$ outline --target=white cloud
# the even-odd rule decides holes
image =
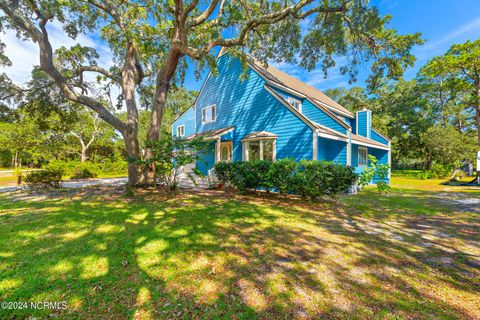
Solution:
[[[349,62],[348,59],[344,57],[337,57],[335,60],[336,66],[328,70],[327,76],[325,77],[324,73],[319,64],[315,69],[308,71],[294,64],[282,62],[280,63],[270,62],[271,65],[284,72],[320,90],[325,90],[330,88],[343,87],[349,86],[348,80],[348,76],[341,74],[340,67]]]
[[[468,40],[472,40],[476,39],[480,37],[480,17],[473,20],[460,26],[456,29],[445,35],[440,39],[430,42],[427,41],[426,44],[417,48],[414,53],[417,57],[418,61],[423,61],[431,58],[436,55],[442,54],[452,45],[456,43],[462,43]]]
[[[31,72],[34,66],[39,64],[39,50],[37,44],[31,41],[18,39],[14,31],[9,30],[2,36],[2,40],[6,45],[5,52],[12,62],[12,67],[3,67],[0,72],[4,72],[15,82],[19,84],[27,82],[30,78]],[[69,47],[78,44],[95,48],[101,57],[98,62],[100,66],[108,68],[112,65],[112,53],[106,45],[99,41],[95,41],[88,35],[81,34],[75,39],[69,38],[62,29],[59,23],[55,22],[47,25],[49,34],[50,41],[54,50],[58,49],[62,46]]]

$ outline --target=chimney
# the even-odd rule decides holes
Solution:
[[[372,112],[365,107],[367,106],[363,106],[361,111],[356,112],[356,133],[361,136],[368,137],[366,138],[371,138],[372,117],[371,113]]]

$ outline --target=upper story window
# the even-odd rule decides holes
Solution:
[[[301,113],[302,111],[302,105],[301,101],[291,97],[287,97],[287,102],[291,105],[298,111]]]
[[[184,137],[185,135],[185,125],[178,125],[176,129],[176,133],[177,137]]]
[[[368,149],[364,147],[358,147],[358,166],[360,167],[364,167],[368,166]]]
[[[202,109],[202,124],[204,124],[214,122],[216,121],[216,105],[211,105]]]

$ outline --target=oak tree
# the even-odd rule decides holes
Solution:
[[[340,68],[355,81],[359,65],[369,61],[371,66],[370,86],[375,86],[379,77],[399,78],[406,67],[411,66],[415,59],[409,49],[422,42],[419,34],[399,35],[396,30],[388,27],[391,16],[381,16],[376,8],[366,0],[297,0],[293,1],[223,0],[171,0],[141,1],[99,0],[0,0],[0,30],[14,29],[19,37],[33,41],[39,46],[40,69],[48,75],[66,99],[86,106],[98,114],[100,118],[120,132],[124,139],[126,151],[131,160],[142,158],[138,134],[139,104],[142,95],[149,95],[150,122],[146,139],[153,141],[159,139],[167,97],[172,84],[182,80],[188,64],[193,62],[197,75],[207,67],[216,74],[215,55],[221,47],[245,63],[250,55],[266,64],[269,60],[294,62],[309,70],[320,66],[325,72],[335,65],[335,56],[349,56],[348,62]],[[50,24],[59,24],[67,36],[75,39],[81,32],[107,43],[113,54],[109,69],[98,64],[99,56],[95,49],[79,46],[54,51],[49,33]],[[126,120],[122,121],[92,94],[86,83],[88,73],[98,74],[100,83],[108,82],[121,88],[120,102],[127,110]],[[130,185],[153,183],[153,168],[143,175],[135,161],[131,161],[128,168]],[[308,25],[306,30],[299,26],[305,20]],[[151,92],[143,89],[152,85],[156,88]],[[151,151],[147,150],[145,157],[151,156]]]

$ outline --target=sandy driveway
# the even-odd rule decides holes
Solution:
[[[71,180],[63,182],[62,185],[65,188],[81,188],[91,186],[97,186],[102,185],[107,186],[116,186],[124,184],[127,182],[127,178],[105,178],[101,179],[95,179],[75,180]],[[0,187],[0,193],[15,191],[23,189],[19,186],[7,186],[5,187]]]

